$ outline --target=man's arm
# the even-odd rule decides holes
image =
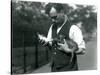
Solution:
[[[84,48],[80,48],[76,51],[74,52],[77,54],[85,54],[85,52],[86,52]]]
[[[77,54],[85,54],[85,43],[83,39],[83,36],[81,31],[78,27],[74,25],[71,29],[70,32],[70,39],[71,39],[75,42],[71,42],[73,43],[69,45],[71,45],[74,44],[72,48],[70,48],[68,43],[71,41],[67,42],[69,41],[64,39],[64,43],[62,44],[63,43],[58,43],[59,47],[57,48],[60,50],[66,51],[64,52],[69,53],[73,52]],[[76,46],[75,44],[76,42]]]
[[[85,45],[85,40],[84,42],[82,32],[80,28],[74,25],[71,29],[70,32],[70,38],[74,39],[72,40],[75,41],[78,46],[78,49],[74,52],[77,54],[85,54],[86,51],[84,50],[86,50]],[[73,33],[73,34],[72,35],[72,33]]]

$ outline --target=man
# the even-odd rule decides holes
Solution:
[[[78,70],[77,60],[77,56],[75,55],[80,54],[84,54],[85,52],[85,42],[84,42],[82,33],[80,29],[81,28],[79,28],[75,25],[71,25],[69,24],[67,15],[64,14],[63,8],[58,8],[54,6],[51,6],[51,8],[49,8],[48,14],[52,21],[52,24],[50,28],[49,29],[48,33],[47,38],[46,40],[40,39],[40,41],[44,46],[48,46],[51,47],[52,57],[51,62],[52,60],[51,70],[52,72],[65,71],[73,71]],[[72,45],[74,42],[74,46],[73,44],[72,49],[71,46],[70,48],[68,44]],[[73,40],[70,42],[68,41]]]

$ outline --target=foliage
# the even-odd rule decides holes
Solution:
[[[13,47],[17,47],[22,46],[23,33],[25,34],[24,36],[26,40],[26,45],[28,46],[32,46],[34,44],[34,40],[33,36],[34,37],[36,33],[37,32],[47,35],[48,29],[49,28],[51,23],[49,17],[45,14],[40,11],[42,11],[46,8],[44,7],[43,3],[39,2],[31,2],[19,1],[16,3],[17,2],[13,2],[11,3],[12,7],[11,5],[12,11],[11,9],[12,13],[12,31],[13,37],[12,35],[13,39]],[[80,21],[84,24],[82,26],[85,33],[92,33],[97,26],[97,14],[98,13],[94,12],[94,6],[87,5],[83,6],[85,5],[76,5],[77,8],[75,9],[71,6],[69,5],[71,4],[62,4],[62,7],[63,5],[65,11],[68,16],[71,23],[72,24],[76,23],[76,22]],[[55,5],[56,7],[57,3],[53,4],[52,2],[51,5]],[[48,4],[48,8],[50,7]],[[58,7],[59,9],[61,8],[59,7]]]

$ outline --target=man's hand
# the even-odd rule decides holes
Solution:
[[[75,53],[81,55],[85,54],[86,50],[84,48],[80,48],[76,51],[75,52]]]
[[[41,40],[40,38],[39,42],[44,46],[46,46],[50,43],[44,40]]]
[[[69,48],[66,40],[64,38],[64,43],[58,43],[58,49],[64,51],[68,53],[72,52],[71,48],[70,50]]]

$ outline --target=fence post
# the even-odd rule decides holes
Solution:
[[[35,41],[35,68],[38,68],[38,37],[36,33],[35,34],[35,39],[34,37]]]
[[[23,32],[23,49],[24,53],[23,51],[24,55],[24,61],[23,59],[24,63],[24,72],[25,74],[27,70],[26,69],[26,54],[25,43],[25,32]]]
[[[48,49],[46,46],[46,60],[49,61]]]

